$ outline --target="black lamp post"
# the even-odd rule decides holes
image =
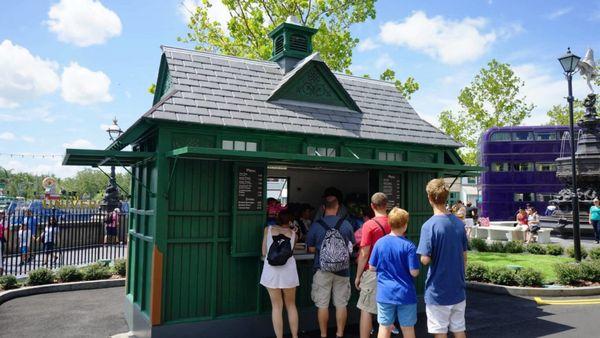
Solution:
[[[570,135],[571,141],[571,161],[572,183],[572,207],[573,231],[575,258],[577,261],[581,261],[580,227],[579,212],[579,202],[577,190],[576,164],[575,159],[576,146],[574,132],[574,120],[573,105],[574,99],[572,91],[572,75],[576,72],[580,57],[577,56],[571,53],[570,48],[568,48],[567,53],[558,59],[562,66],[568,83],[568,95],[567,99],[569,107]]]
[[[111,170],[109,182],[104,194],[103,203],[104,210],[109,212],[114,210],[115,208],[119,207],[120,201],[120,196],[118,187],[116,183],[116,177],[115,166],[111,164]],[[106,131],[109,135],[109,139],[112,141],[116,140],[123,132],[119,126],[118,126],[116,117],[112,120],[113,124],[108,127]]]

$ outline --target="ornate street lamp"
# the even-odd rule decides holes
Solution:
[[[571,141],[571,161],[572,183],[572,207],[573,233],[575,257],[576,261],[581,261],[580,227],[579,212],[579,200],[577,190],[577,184],[575,155],[576,147],[574,129],[574,118],[573,107],[574,99],[572,91],[572,76],[576,72],[580,59],[581,58],[571,53],[570,48],[568,48],[567,53],[558,59],[564,71],[568,84],[568,95],[567,99],[569,107],[570,135]]]
[[[116,177],[115,166],[111,164],[111,170],[109,182],[105,192],[102,204],[104,211],[108,212],[112,211],[120,205],[120,195],[118,187],[116,181]],[[108,127],[106,131],[109,135],[109,140],[114,141],[123,133],[122,129],[118,126],[116,117],[112,120],[113,124]]]

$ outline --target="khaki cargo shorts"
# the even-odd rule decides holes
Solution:
[[[331,272],[326,272],[319,270],[317,270],[313,277],[311,292],[311,298],[317,308],[328,308],[332,293],[333,295],[333,305],[336,307],[346,307],[351,295],[351,289],[349,277],[339,276]]]
[[[357,304],[357,308],[368,312],[372,314],[377,314],[376,290],[377,284],[377,275],[375,271],[366,270],[363,273],[360,280],[360,292]]]

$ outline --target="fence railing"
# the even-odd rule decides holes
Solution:
[[[30,271],[42,267],[55,268],[67,265],[85,265],[101,260],[112,260],[126,257],[128,214],[117,213],[114,222],[108,213],[96,210],[84,209],[65,210],[61,209],[42,209],[34,212],[21,211],[9,212],[0,215],[0,237],[4,237],[0,249],[2,274],[11,274],[17,276],[24,276]]]

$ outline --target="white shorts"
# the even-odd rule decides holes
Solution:
[[[466,300],[453,305],[438,305],[426,304],[426,309],[428,332],[431,334],[440,334],[449,332],[464,332],[466,329],[465,316]]]

